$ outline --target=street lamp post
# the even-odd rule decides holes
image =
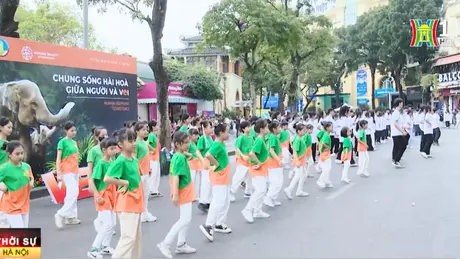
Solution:
[[[88,16],[89,2],[88,0],[83,0],[83,39],[84,37],[83,47],[86,49],[90,48],[89,47],[89,20]]]

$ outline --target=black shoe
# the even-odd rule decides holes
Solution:
[[[200,225],[200,229],[207,239],[211,242],[213,242],[213,230],[211,226]]]
[[[163,195],[160,193],[151,193],[150,196],[152,198],[162,197]]]
[[[207,210],[209,210],[210,206],[210,204],[205,204],[206,211]]]
[[[198,209],[205,213],[207,213],[209,208],[206,204],[200,203],[198,205]]]
[[[215,233],[216,232],[223,233],[227,234],[232,232],[232,231],[229,227],[224,224],[220,225],[216,225],[214,228]]]
[[[245,187],[246,189],[246,183],[245,182],[241,182],[240,187],[244,189]]]

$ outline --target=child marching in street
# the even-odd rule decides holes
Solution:
[[[268,147],[270,155],[267,161],[268,177],[268,190],[266,195],[264,198],[264,204],[270,207],[278,206],[282,204],[277,200],[279,193],[282,189],[284,176],[283,171],[284,167],[283,165],[281,147],[279,135],[281,130],[279,122],[273,120],[268,126],[270,133],[268,136]]]
[[[57,145],[57,155],[56,160],[57,180],[63,182],[66,188],[66,193],[63,206],[57,212],[55,215],[55,223],[58,228],[62,228],[65,224],[70,225],[80,224],[81,222],[78,218],[77,203],[79,192],[79,162],[78,164],[79,150],[77,144],[73,139],[76,134],[76,125],[72,122],[68,122],[64,124],[65,137],[60,140]]]
[[[326,122],[322,121],[324,122],[319,123],[319,129],[316,135],[317,140],[316,151],[314,152],[319,152],[320,150],[320,142],[325,133],[324,124]],[[322,171],[321,164],[321,159],[318,159],[318,163],[315,166],[315,170],[319,173],[323,172]]]
[[[305,172],[306,178],[314,178],[314,174],[311,174],[311,169],[314,164],[313,158],[312,155],[313,152],[312,147],[312,137],[311,135],[313,131],[313,125],[307,123],[306,128],[306,132],[303,137],[304,142],[305,140],[306,148],[305,158],[306,156]]]
[[[213,127],[210,121],[202,121],[201,124],[202,136],[198,139],[197,144],[197,148],[205,159],[203,165],[203,170],[201,170],[200,180],[200,184],[199,201],[198,208],[203,212],[207,213],[209,209],[211,200],[211,189],[209,167],[209,161],[206,157],[207,152],[213,144],[213,140],[210,136],[213,130]]]
[[[227,234],[233,231],[225,224],[230,206],[230,182],[231,176],[229,158],[225,142],[229,137],[229,130],[226,124],[221,123],[215,127],[214,132],[216,136],[216,140],[208,151],[206,155],[212,166],[210,168],[209,173],[210,183],[212,187],[212,198],[209,210],[205,224],[199,227],[208,240],[212,242],[214,239],[214,231]]]
[[[138,160],[135,158],[136,140],[136,135],[131,129],[123,128],[118,132],[118,145],[121,149],[121,153],[114,162],[111,163],[104,179],[104,183],[117,185],[118,189],[115,200],[114,210],[118,215],[120,226],[120,238],[113,254],[111,258],[137,259],[141,258],[142,239],[141,226],[141,216],[144,211],[144,195]]]
[[[185,152],[189,152],[189,144],[190,140],[188,134],[184,132],[179,131],[174,134],[173,141],[176,152],[172,158],[170,168],[170,183],[172,202],[179,207],[180,216],[178,221],[173,225],[163,241],[157,245],[161,253],[167,258],[172,258],[171,246],[172,246],[175,238],[177,237],[177,243],[175,251],[176,254],[188,254],[195,253],[196,249],[189,246],[186,241],[188,229],[192,219],[192,202],[196,199],[196,195],[188,160]]]
[[[0,167],[6,163],[8,162],[8,154],[6,151],[6,147],[8,143],[7,139],[11,134],[13,130],[13,124],[10,119],[4,116],[1,116],[0,119]],[[8,228],[9,226],[8,221],[2,212],[0,210],[0,228]],[[0,200],[4,192],[0,191]]]
[[[206,163],[205,158],[201,154],[201,153],[197,148],[196,143],[199,136],[199,131],[196,129],[190,129],[188,133],[189,135],[189,141],[188,150],[184,153],[188,159],[188,163],[191,173],[191,178],[194,185],[195,191],[195,199],[198,192],[199,194],[200,180],[200,175],[202,170],[204,169],[203,164]]]
[[[330,180],[331,162],[331,139],[330,134],[333,130],[333,124],[329,122],[324,122],[324,126],[325,134],[321,138],[319,146],[320,156],[320,163],[322,172],[316,184],[321,188],[332,188],[333,186]]]
[[[351,132],[350,128],[346,127],[343,127],[340,133],[340,134],[343,139],[342,151],[341,160],[343,162],[344,168],[343,166],[341,181],[347,183],[347,185],[351,181],[348,176],[348,172],[351,165],[351,159],[353,150],[351,136]]]
[[[113,253],[113,248],[111,248],[110,243],[116,223],[116,215],[114,211],[116,191],[116,185],[109,185],[104,182],[104,178],[109,167],[116,153],[118,144],[116,140],[112,138],[104,139],[100,144],[103,155],[93,170],[91,175],[89,178],[89,188],[93,194],[96,208],[98,212],[97,218],[100,222],[97,230],[97,234],[93,242],[91,250],[86,254],[90,258],[103,258],[103,255],[108,255]]]
[[[237,164],[235,174],[233,175],[231,187],[231,194],[230,198],[231,202],[235,202],[235,197],[241,184],[247,177],[249,170],[250,165],[251,167],[249,154],[254,143],[254,139],[250,136],[251,126],[248,121],[244,121],[240,123],[240,128],[243,134],[240,135],[236,140],[235,144],[236,164]],[[245,188],[245,197],[251,197],[252,185],[251,181],[246,181]]]
[[[153,147],[151,147],[145,139],[148,138],[148,124],[145,122],[138,122],[134,125],[134,129],[137,137],[136,141],[135,154],[139,164],[139,170],[141,175],[144,194],[144,208],[145,210],[141,217],[141,222],[145,223],[148,222],[154,222],[158,219],[150,213],[148,209],[148,198],[150,194],[149,182],[149,178],[151,177],[149,152],[154,151]]]
[[[357,175],[367,177],[369,176],[368,170],[369,158],[368,147],[368,143],[366,134],[366,130],[369,123],[365,120],[361,120],[360,122],[359,120],[359,128],[357,142],[358,140],[358,145],[357,149],[359,154],[358,169]]]
[[[150,146],[149,151],[150,149],[150,170],[151,174],[148,180],[149,185],[150,197],[155,198],[163,196],[159,191],[159,187],[161,174],[160,169],[160,161],[159,161],[161,146],[157,137],[157,121],[153,120],[148,123],[149,131],[147,141]]]
[[[292,192],[297,184],[296,196],[301,197],[305,197],[309,195],[308,193],[303,191],[303,187],[305,180],[305,171],[306,157],[307,149],[306,144],[302,137],[306,134],[306,129],[304,125],[300,123],[295,125],[296,135],[293,140],[292,144],[293,154],[293,159],[292,163],[294,172],[294,175],[290,182],[289,186],[283,190],[288,198],[288,199],[292,199]]]
[[[254,129],[258,135],[250,152],[251,162],[252,165],[249,170],[250,175],[254,191],[246,206],[242,211],[243,216],[247,222],[252,223],[255,218],[267,218],[271,216],[262,210],[264,199],[267,192],[267,181],[268,171],[266,162],[269,157],[269,152],[265,142],[265,137],[268,132],[268,124],[266,120],[259,119],[255,124]]]
[[[0,168],[0,190],[3,194],[0,199],[0,210],[6,218],[11,228],[28,228],[30,205],[30,192],[34,182],[34,178],[30,167],[27,163],[23,162],[24,156],[24,149],[22,145],[19,141],[10,141],[7,145],[3,145],[2,150],[5,150],[10,160]]]
[[[289,168],[289,164],[291,161],[291,155],[289,151],[290,139],[290,135],[288,129],[288,122],[284,119],[281,123],[281,130],[279,138],[281,147],[283,165],[288,168]]]

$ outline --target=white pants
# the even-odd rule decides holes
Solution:
[[[276,200],[281,189],[283,185],[284,176],[283,173],[283,169],[282,167],[280,168],[271,168],[268,170],[269,174],[268,180],[269,182],[269,187],[267,193],[267,197],[271,198],[272,200]]]
[[[225,224],[230,205],[230,185],[218,185],[216,186],[212,186],[212,198],[206,221],[206,226],[216,226],[220,225]]]
[[[114,252],[112,256],[113,259],[140,259],[141,257],[142,234],[141,229],[141,214],[137,213],[120,212],[118,216],[120,223],[120,238],[118,242]]]
[[[231,193],[236,194],[238,191],[239,187],[244,180],[246,184],[245,191],[246,194],[251,194],[252,190],[252,183],[248,173],[249,169],[247,166],[237,164],[235,173],[233,176],[231,186]]]
[[[286,167],[290,167],[288,165],[289,165],[291,161],[291,155],[288,148],[283,147],[281,151],[282,151],[282,160],[284,165],[287,165]]]
[[[62,180],[65,185],[66,193],[64,201],[64,205],[57,212],[57,214],[63,217],[68,218],[78,218],[77,203],[79,192],[79,175],[72,173],[62,174]]]
[[[144,200],[144,213],[148,213],[149,212],[148,207],[148,203],[149,199],[148,199],[151,192],[150,189],[149,181],[151,177],[150,175],[142,175],[141,178],[143,188]]]
[[[244,210],[248,210],[253,212],[256,213],[262,210],[263,202],[263,200],[267,192],[267,177],[263,176],[254,176],[256,177],[251,177],[252,183],[254,190]]]
[[[10,226],[10,228],[28,228],[29,220],[29,213],[25,213],[23,214],[4,214]]]
[[[300,167],[294,167],[294,175],[288,187],[287,188],[291,193],[297,184],[297,189],[296,193],[300,193],[303,192],[303,188],[305,181],[306,174],[304,170],[306,169],[302,166],[298,166]]]
[[[368,151],[360,151],[359,153],[358,151],[359,157],[357,174],[359,175],[368,174],[369,156],[369,155]]]
[[[150,193],[159,193],[159,188],[161,176],[160,171],[159,161],[150,161],[151,176],[149,177],[148,182]]]
[[[173,242],[177,235],[177,246],[180,246],[187,242],[186,241],[188,229],[192,219],[192,203],[187,203],[179,206],[180,212],[180,216],[178,221],[173,225],[163,241],[163,243],[169,247],[172,246]]]
[[[105,247],[110,247],[110,244],[116,224],[116,213],[111,210],[104,210],[98,212],[98,216],[97,220],[101,221],[100,222],[100,226],[98,229],[97,234],[93,242],[92,247],[95,248],[99,249]]]
[[[200,192],[199,198],[200,196],[199,203],[206,204],[210,204],[211,200],[211,186],[209,176],[209,171],[207,170],[202,170],[201,173],[200,190],[199,194]]]
[[[348,173],[351,163],[351,161],[350,160],[346,160],[345,159],[343,168],[342,173],[341,180],[349,180]]]
[[[332,165],[331,164],[331,160],[330,158],[326,160],[321,162],[321,166],[322,172],[319,178],[319,180],[326,184],[330,184],[331,183],[330,178],[330,173]]]
[[[371,141],[372,145],[374,148],[375,149],[376,148],[375,137],[375,131],[370,134],[371,136]]]
[[[312,156],[311,156],[307,158],[307,164],[305,168],[305,172],[306,176],[311,175],[312,175],[311,172],[311,167],[312,169],[314,165],[314,161]]]
[[[194,184],[195,191],[197,198],[198,199],[199,199],[201,182],[201,171],[197,170],[191,170],[191,173],[192,181]]]

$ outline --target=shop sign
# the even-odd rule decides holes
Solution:
[[[368,103],[370,101],[366,98],[358,98],[357,100],[357,104],[360,105],[364,105]]]
[[[447,82],[458,81],[460,80],[460,71],[456,71],[452,72],[439,74],[438,78],[438,82],[441,83]]]
[[[454,89],[456,90],[451,89],[450,91],[450,95],[456,95],[460,94],[460,89]]]

